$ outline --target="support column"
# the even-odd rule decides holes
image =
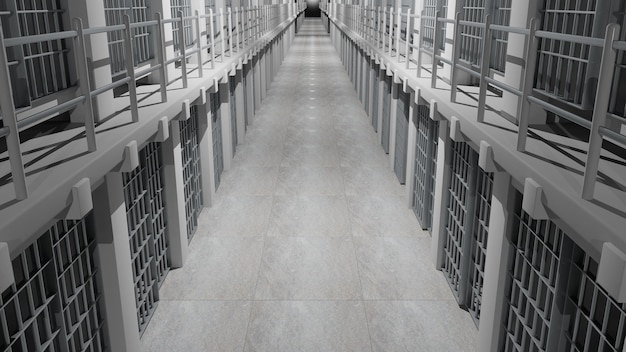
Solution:
[[[392,93],[391,100],[390,113],[389,144],[389,157],[388,161],[392,170],[394,169],[395,157],[396,136],[397,122],[397,108],[399,97],[399,89],[401,89],[399,85],[395,83],[395,76],[392,80]]]
[[[414,185],[415,162],[415,150],[417,135],[417,128],[416,124],[417,114],[417,107],[416,100],[419,100],[419,92],[417,93],[411,90],[410,97],[409,117],[408,128],[407,157],[405,185],[405,194],[408,208],[411,209],[413,205],[413,195],[415,184]]]
[[[111,338],[109,347],[112,351],[131,352],[140,351],[140,339],[135,298],[135,291],[132,270],[131,255],[122,178],[122,172],[111,172],[105,176],[104,184],[95,190],[93,196],[94,214],[93,218],[97,244],[94,261],[101,263],[99,269],[102,280],[105,284],[101,289],[104,302],[103,308],[107,318],[108,334]]]
[[[511,182],[511,176],[505,172],[496,172],[494,176],[493,192],[492,194],[488,241],[487,246],[482,299],[481,311],[478,336],[478,351],[497,351],[498,347],[502,315],[505,308],[506,287],[508,264],[511,253],[509,242],[510,223],[513,215],[515,192]]]
[[[260,108],[261,100],[261,75],[260,60],[259,58],[260,52],[253,58],[254,92],[254,99],[255,113]]]
[[[178,120],[172,120],[169,125],[169,138],[162,144],[163,156],[163,172],[165,188],[165,202],[168,207],[167,215],[169,247],[171,263],[172,268],[179,268],[183,266],[187,256],[188,250],[188,240],[187,236],[183,170],[180,140],[180,126]]]
[[[378,119],[377,123],[378,129],[377,127],[378,143],[381,144],[382,142],[382,133],[383,127],[382,129],[383,119],[383,103],[384,99],[383,97],[385,93],[384,85],[384,81],[386,72],[382,67],[382,61],[380,66],[379,64],[379,73],[378,86],[379,84],[378,93],[378,106],[377,104],[378,110],[377,119]]]
[[[224,172],[231,168],[234,150],[232,144],[232,129],[231,122],[230,97],[229,76],[226,76],[225,83],[220,82],[218,92],[220,95],[220,106],[222,129],[222,142],[223,152]]]
[[[214,163],[213,156],[213,141],[211,121],[212,117],[210,106],[210,102],[208,98],[209,94],[202,86],[198,102],[198,126],[200,162],[202,191],[203,203],[205,207],[210,207],[213,203],[215,196]]]
[[[245,111],[244,104],[246,103],[244,100],[243,73],[244,75],[243,65],[242,69],[236,71],[235,81],[236,83],[235,96],[237,117],[236,118],[237,122],[238,144],[243,144],[245,137],[246,130],[245,119]]]
[[[443,264],[443,250],[445,238],[447,211],[447,195],[450,183],[451,163],[451,152],[448,125],[448,120],[442,119],[439,123],[439,132],[438,141],[437,160],[435,192],[434,196],[433,205],[432,232],[431,253],[436,269],[440,270]]]

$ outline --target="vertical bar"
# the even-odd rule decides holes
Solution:
[[[436,10],[434,21],[433,47],[432,50],[432,67],[431,84],[431,88],[435,88],[437,79],[438,61],[437,57],[439,53],[440,48],[438,44],[440,39],[441,34],[438,29],[439,27],[439,22],[438,20],[440,16],[440,12]]]
[[[139,118],[137,101],[136,80],[135,76],[133,55],[132,36],[130,25],[130,18],[128,15],[124,15],[124,23],[125,27],[124,40],[124,44],[126,72],[127,76],[130,80],[128,84],[129,95],[130,103],[131,117],[133,122],[138,122]]]
[[[28,192],[21,151],[19,135],[19,130],[17,124],[17,117],[14,104],[7,57],[3,31],[0,25],[0,91],[4,92],[0,97],[0,110],[2,111],[3,123],[9,129],[9,133],[6,137],[7,150],[8,150],[11,169],[11,173],[17,200],[25,200],[28,196]]]
[[[184,18],[183,11],[178,11],[178,17],[180,21],[179,29],[178,33],[180,54],[182,56],[181,61],[181,69],[183,88],[188,88],[187,64],[186,45],[184,33]]]
[[[593,196],[599,164],[603,138],[599,132],[599,128],[605,126],[606,122],[610,98],[613,75],[615,68],[616,52],[613,48],[613,42],[618,39],[620,26],[616,24],[609,24],[606,29],[606,33],[604,43],[597,88],[592,120],[592,125],[590,133],[589,147],[585,169],[582,193],[582,198],[586,200],[591,200]]]
[[[209,14],[210,32],[211,58],[211,69],[215,69],[215,61],[216,57],[215,50],[215,42],[214,21],[214,16],[213,9],[209,9]]]
[[[388,35],[389,45],[389,54],[391,58],[393,55],[393,34],[394,16],[394,12],[393,8],[390,8],[389,15],[389,31]]]
[[[537,54],[538,40],[536,36],[537,26],[537,22],[534,17],[530,22],[530,30],[527,42],[524,78],[522,84],[522,94],[519,112],[518,115],[518,126],[517,151],[521,152],[525,151],[528,131],[530,107],[530,103],[528,99],[532,94]]]
[[[94,115],[93,106],[91,95],[91,88],[87,63],[87,59],[84,42],[83,25],[81,19],[74,19],[74,28],[77,32],[77,35],[75,39],[75,55],[76,59],[80,91],[85,98],[83,105],[85,115],[84,120],[85,130],[88,148],[90,152],[97,150],[96,141]]]
[[[232,57],[234,48],[233,45],[233,35],[232,26],[233,28],[232,21],[232,12],[230,7],[227,8],[227,13],[228,17],[227,18],[228,36],[229,40],[228,39],[229,49],[229,56]]]
[[[423,11],[420,13],[422,14],[422,18],[420,20],[419,34],[418,41],[417,58],[416,62],[417,66],[416,75],[418,78],[421,77],[422,53],[421,51],[423,46],[423,34],[425,26],[423,17],[424,17],[425,12]]]
[[[164,25],[162,21],[161,13],[157,13],[153,16],[157,22],[155,40],[155,50],[158,62],[160,66],[159,71],[159,78],[161,98],[161,102],[167,102],[167,68],[165,64],[165,54],[164,31]]]
[[[457,65],[460,57],[461,47],[460,39],[461,41],[461,29],[460,22],[463,16],[461,12],[457,12],[455,20],[455,28],[453,40],[453,50],[451,70],[451,79],[450,102],[456,102],[458,82],[456,72],[457,74]]]
[[[202,50],[202,46],[200,38],[201,38],[200,16],[198,10],[195,10],[196,32],[197,53],[198,67],[198,77],[201,78],[203,77],[203,69]]]
[[[400,49],[401,29],[401,20],[402,10],[400,7],[398,10],[396,28],[396,51],[397,61],[399,64],[400,60]]]
[[[410,7],[407,11],[407,23],[405,35],[405,62],[406,60],[405,67],[407,69],[409,69],[410,61],[410,40],[412,32],[412,20],[411,11]]]
[[[484,121],[484,117],[486,106],[486,99],[488,84],[486,78],[490,73],[491,48],[492,38],[490,25],[491,27],[492,15],[485,15],[485,28],[483,40],[481,68],[480,88],[477,117],[477,122],[481,123]]]
[[[225,48],[224,37],[225,39],[224,24],[224,15],[223,8],[220,8],[219,13],[219,19],[221,43],[221,62],[224,62]]]

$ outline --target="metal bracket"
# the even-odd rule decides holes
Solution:
[[[163,116],[159,121],[157,127],[157,132],[155,138],[155,142],[165,142],[169,137],[169,122],[167,116]]]
[[[486,172],[496,172],[500,170],[495,162],[495,160],[492,146],[486,141],[483,140],[480,142],[478,166]]]
[[[207,101],[207,99],[206,88],[203,86],[201,87],[200,88],[198,101],[200,103],[196,105],[206,105]]]
[[[16,282],[15,281],[9,249],[8,244],[4,242],[0,242],[0,292],[3,292]]]
[[[523,210],[529,214],[533,218],[537,220],[545,220],[549,219],[547,211],[544,204],[545,196],[542,187],[535,181],[531,178],[526,178],[525,180],[522,205]]]
[[[430,112],[429,116],[431,120],[436,121],[441,121],[442,119],[438,111],[438,104],[436,100],[432,99],[431,98],[430,105]]]
[[[131,172],[139,166],[139,158],[137,142],[133,140],[125,146],[123,155],[123,159],[119,172]]]
[[[467,140],[463,135],[461,131],[461,125],[460,121],[456,116],[452,116],[450,120],[450,139],[454,141],[455,142],[463,142]]]
[[[177,115],[175,119],[181,121],[185,121],[189,119],[191,117],[191,113],[190,108],[191,108],[189,99],[186,99],[182,102],[182,106],[181,113]]]
[[[84,218],[93,208],[92,192],[89,178],[83,178],[71,188],[71,203],[69,208],[64,217],[65,219],[74,220],[79,220]]]

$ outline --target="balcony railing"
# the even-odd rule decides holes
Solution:
[[[608,140],[626,147],[626,135],[617,131],[623,131],[622,125],[626,125],[626,117],[611,113],[609,108],[612,90],[616,83],[617,55],[626,52],[626,41],[619,40],[620,26],[616,24],[608,24],[604,38],[598,38],[537,30],[537,20],[532,19],[528,28],[497,25],[492,24],[492,17],[487,15],[484,23],[464,21],[460,13],[453,19],[442,17],[438,11],[434,17],[414,14],[410,9],[400,9],[395,15],[393,9],[331,3],[320,6],[325,13],[347,32],[351,33],[362,48],[379,51],[400,63],[404,62],[406,70],[414,70],[416,77],[422,77],[423,71],[430,72],[431,87],[437,87],[439,65],[447,64],[450,68],[450,101],[455,103],[460,80],[459,75],[461,71],[479,80],[477,122],[482,123],[485,115],[488,89],[494,87],[517,97],[519,102],[515,118],[518,125],[517,138],[517,151],[525,151],[528,134],[531,106],[535,105],[589,130],[589,140],[581,197],[587,200],[592,200],[597,177],[603,141]],[[541,39],[562,41],[575,45],[585,45],[602,51],[602,57],[595,89],[596,94],[591,120],[579,113],[574,113],[561,107],[564,102],[555,97],[545,100],[546,92],[534,87],[537,60],[538,44]],[[496,71],[502,74],[501,70],[492,69],[494,60],[492,46],[493,38],[502,38],[511,33],[524,36],[526,44],[524,62],[518,86],[513,86],[492,78]],[[476,28],[481,46],[481,56],[476,65],[468,65],[461,61],[462,28]],[[446,30],[453,29],[452,45],[428,45],[428,43],[445,43]],[[431,31],[424,27],[426,23],[435,23]],[[421,58],[425,55],[431,59],[428,64]],[[405,22],[407,31],[399,27]]]
[[[134,123],[140,120],[137,102],[137,80],[158,72],[159,89],[162,103],[167,101],[168,85],[180,79],[186,89],[189,74],[197,70],[198,77],[203,77],[204,64],[209,64],[209,69],[215,69],[215,63],[253,45],[257,48],[266,44],[260,40],[267,35],[273,35],[275,30],[280,30],[279,25],[296,17],[305,9],[305,3],[299,2],[246,8],[227,9],[200,15],[197,11],[194,15],[185,17],[179,10],[177,18],[164,19],[157,13],[152,21],[131,23],[129,16],[124,16],[124,24],[111,26],[84,28],[81,19],[73,19],[73,30],[5,39],[0,25],[0,105],[1,117],[0,138],[5,138],[11,169],[12,180],[17,200],[27,199],[28,193],[19,132],[45,122],[51,118],[81,106],[84,111],[83,120],[88,151],[96,151],[96,124],[92,99],[102,94],[127,85],[129,96],[129,109]],[[31,45],[52,40],[70,40],[74,42],[75,67],[77,80],[75,84],[76,92],[72,97],[52,107],[19,120],[12,95],[13,86],[9,69],[10,63],[7,58],[7,48],[23,45]],[[94,34],[122,32],[124,49],[122,58],[125,68],[117,81],[94,88],[90,80],[90,66],[86,49],[86,44]],[[155,35],[155,59],[139,67],[135,65],[134,53],[139,42],[132,39],[136,28],[149,28]],[[174,44],[165,42],[166,25],[179,24],[189,21],[193,28],[191,40],[184,40],[185,31],[176,31],[180,43],[191,43],[191,45],[182,45],[178,51],[168,57],[165,48]],[[168,77],[167,65],[181,65],[176,77]],[[198,68],[187,68],[187,60],[195,56]],[[201,32],[201,28],[207,28],[208,32]],[[214,28],[219,28],[220,32],[216,33]]]

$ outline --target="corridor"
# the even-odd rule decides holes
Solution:
[[[477,330],[469,314],[459,308],[442,274],[433,267],[428,233],[420,230],[415,216],[407,206],[403,186],[399,185],[367,116],[320,20],[307,18],[246,134],[245,142],[237,147],[232,169],[225,171],[213,207],[203,209],[185,267],[170,272],[160,290],[159,305],[142,339],[144,351],[472,351],[476,344]]]

